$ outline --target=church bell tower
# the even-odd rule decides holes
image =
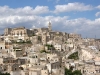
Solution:
[[[49,31],[52,31],[51,22],[50,23],[49,21],[48,26]]]

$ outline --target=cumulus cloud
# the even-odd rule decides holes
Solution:
[[[10,8],[9,6],[5,6],[1,7],[0,5],[0,16],[14,15],[33,15],[44,14],[49,12],[49,10],[48,6],[38,6],[34,8],[31,8],[33,7],[28,6],[21,8],[17,8],[13,9],[15,8]]]
[[[97,17],[100,16],[100,12],[98,12],[94,15]]]
[[[0,29],[3,29],[8,27],[12,27],[25,26],[27,28],[32,28],[30,29],[34,28],[47,27],[48,23],[48,21],[51,21],[53,30],[56,31],[61,31],[71,33],[73,32],[83,34],[81,35],[86,36],[93,37],[94,35],[98,35],[98,38],[99,36],[100,38],[99,33],[97,33],[97,31],[100,32],[100,18],[93,20],[88,19],[84,18],[70,19],[69,20],[67,16],[62,17],[58,16],[54,17],[55,16],[43,16],[45,17],[39,16],[7,16],[9,17],[1,18],[0,19]]]
[[[95,8],[100,9],[100,5],[99,5]]]
[[[84,3],[80,3],[76,2],[74,3],[69,3],[65,5],[56,5],[55,7],[55,11],[53,12],[57,13],[64,12],[77,11],[85,11],[92,10],[94,8],[90,5],[85,5]]]
[[[95,16],[98,17],[100,16],[100,11],[96,13]],[[100,5],[96,6],[95,8],[100,10]]]
[[[96,32],[100,32],[100,18],[98,18],[94,20],[92,20],[84,18],[69,19],[69,16],[42,16],[38,14],[42,14],[47,13],[50,11],[48,7],[46,6],[38,6],[34,8],[33,8],[29,6],[24,7],[22,8],[18,8],[14,9],[7,6],[2,6],[4,7],[0,7],[1,11],[0,9],[0,33],[3,33],[4,29],[8,27],[13,27],[11,28],[15,27],[24,26],[27,28],[32,28],[30,29],[34,28],[47,27],[48,23],[48,21],[51,21],[53,30],[58,31],[62,31],[70,33],[73,32],[80,33],[84,36],[94,37],[92,36],[97,35],[99,35],[96,37],[100,37],[99,33]],[[41,10],[41,11],[42,12],[38,11]],[[44,11],[42,11],[42,10],[46,10]]]

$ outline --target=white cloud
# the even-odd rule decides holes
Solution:
[[[98,12],[94,15],[97,17],[100,16],[100,12]]]
[[[11,27],[25,26],[27,28],[34,28],[47,27],[48,24],[46,23],[49,21],[51,21],[53,29],[53,30],[62,31],[69,32],[67,33],[73,32],[80,33],[84,36],[88,36],[93,37],[95,35],[99,35],[96,37],[100,37],[99,33],[96,32],[100,32],[100,18],[98,18],[94,20],[92,20],[84,18],[69,19],[69,17],[67,16],[62,16],[64,17],[58,16],[41,16],[36,14],[40,14],[47,13],[49,12],[49,10],[47,6],[38,6],[34,9],[31,7],[27,6],[23,8],[15,8],[17,9],[10,8],[7,6],[3,6],[5,7],[0,7],[1,11],[0,9],[0,32],[1,34],[4,30],[4,28]],[[37,11],[39,10],[46,10],[44,11]]]
[[[57,13],[64,12],[77,11],[85,11],[92,10],[94,8],[90,5],[85,5],[84,3],[80,3],[76,2],[74,3],[69,3],[65,5],[56,5],[55,7],[55,11],[53,12]]]
[[[48,13],[49,12],[49,8],[46,6],[38,6],[34,9],[34,13],[37,14],[41,14]]]
[[[81,33],[83,36],[88,36],[93,37],[94,35],[98,35],[98,37],[100,37],[98,32],[97,34],[97,31],[100,32],[100,18],[93,20],[88,19],[84,18],[70,19],[69,20],[67,16],[62,17],[58,16],[57,17],[51,16],[44,16],[46,17],[38,16],[6,16],[8,17],[0,18],[0,29],[3,29],[7,27],[25,26],[27,29],[27,27],[30,28],[35,28],[33,27],[38,28],[43,27],[47,27],[48,24],[46,23],[49,21],[51,21],[53,29],[57,31],[62,31],[70,33],[71,32]]]
[[[100,9],[100,5],[99,5],[95,8]]]
[[[48,6],[37,6],[37,7],[33,9],[32,7],[28,6],[21,8],[17,8],[13,9],[15,8],[10,8],[7,6],[2,6],[4,7],[0,7],[0,16],[13,15],[37,15],[42,14],[49,13],[49,9]]]
[[[97,17],[99,17],[100,16],[100,12],[98,12],[94,15]],[[94,8],[99,9],[100,9],[100,5],[99,5]]]

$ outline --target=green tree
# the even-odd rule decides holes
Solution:
[[[77,60],[79,59],[78,54],[78,52],[76,52],[72,54],[68,57],[68,59],[72,59]]]
[[[73,75],[72,70],[65,68],[65,75]]]
[[[73,70],[73,75],[82,75],[81,71],[79,70],[75,70],[74,72]]]
[[[73,70],[65,68],[65,75],[82,75],[81,71],[79,70],[71,71]]]
[[[55,49],[53,45],[46,44],[45,46],[47,46],[48,50],[52,50],[53,49],[54,50]]]
[[[41,53],[45,52],[46,54],[46,50],[41,50],[40,53]]]
[[[10,73],[1,73],[0,71],[0,75],[10,75]]]

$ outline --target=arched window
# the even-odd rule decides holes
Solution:
[[[15,68],[15,70],[16,72],[17,68]]]

